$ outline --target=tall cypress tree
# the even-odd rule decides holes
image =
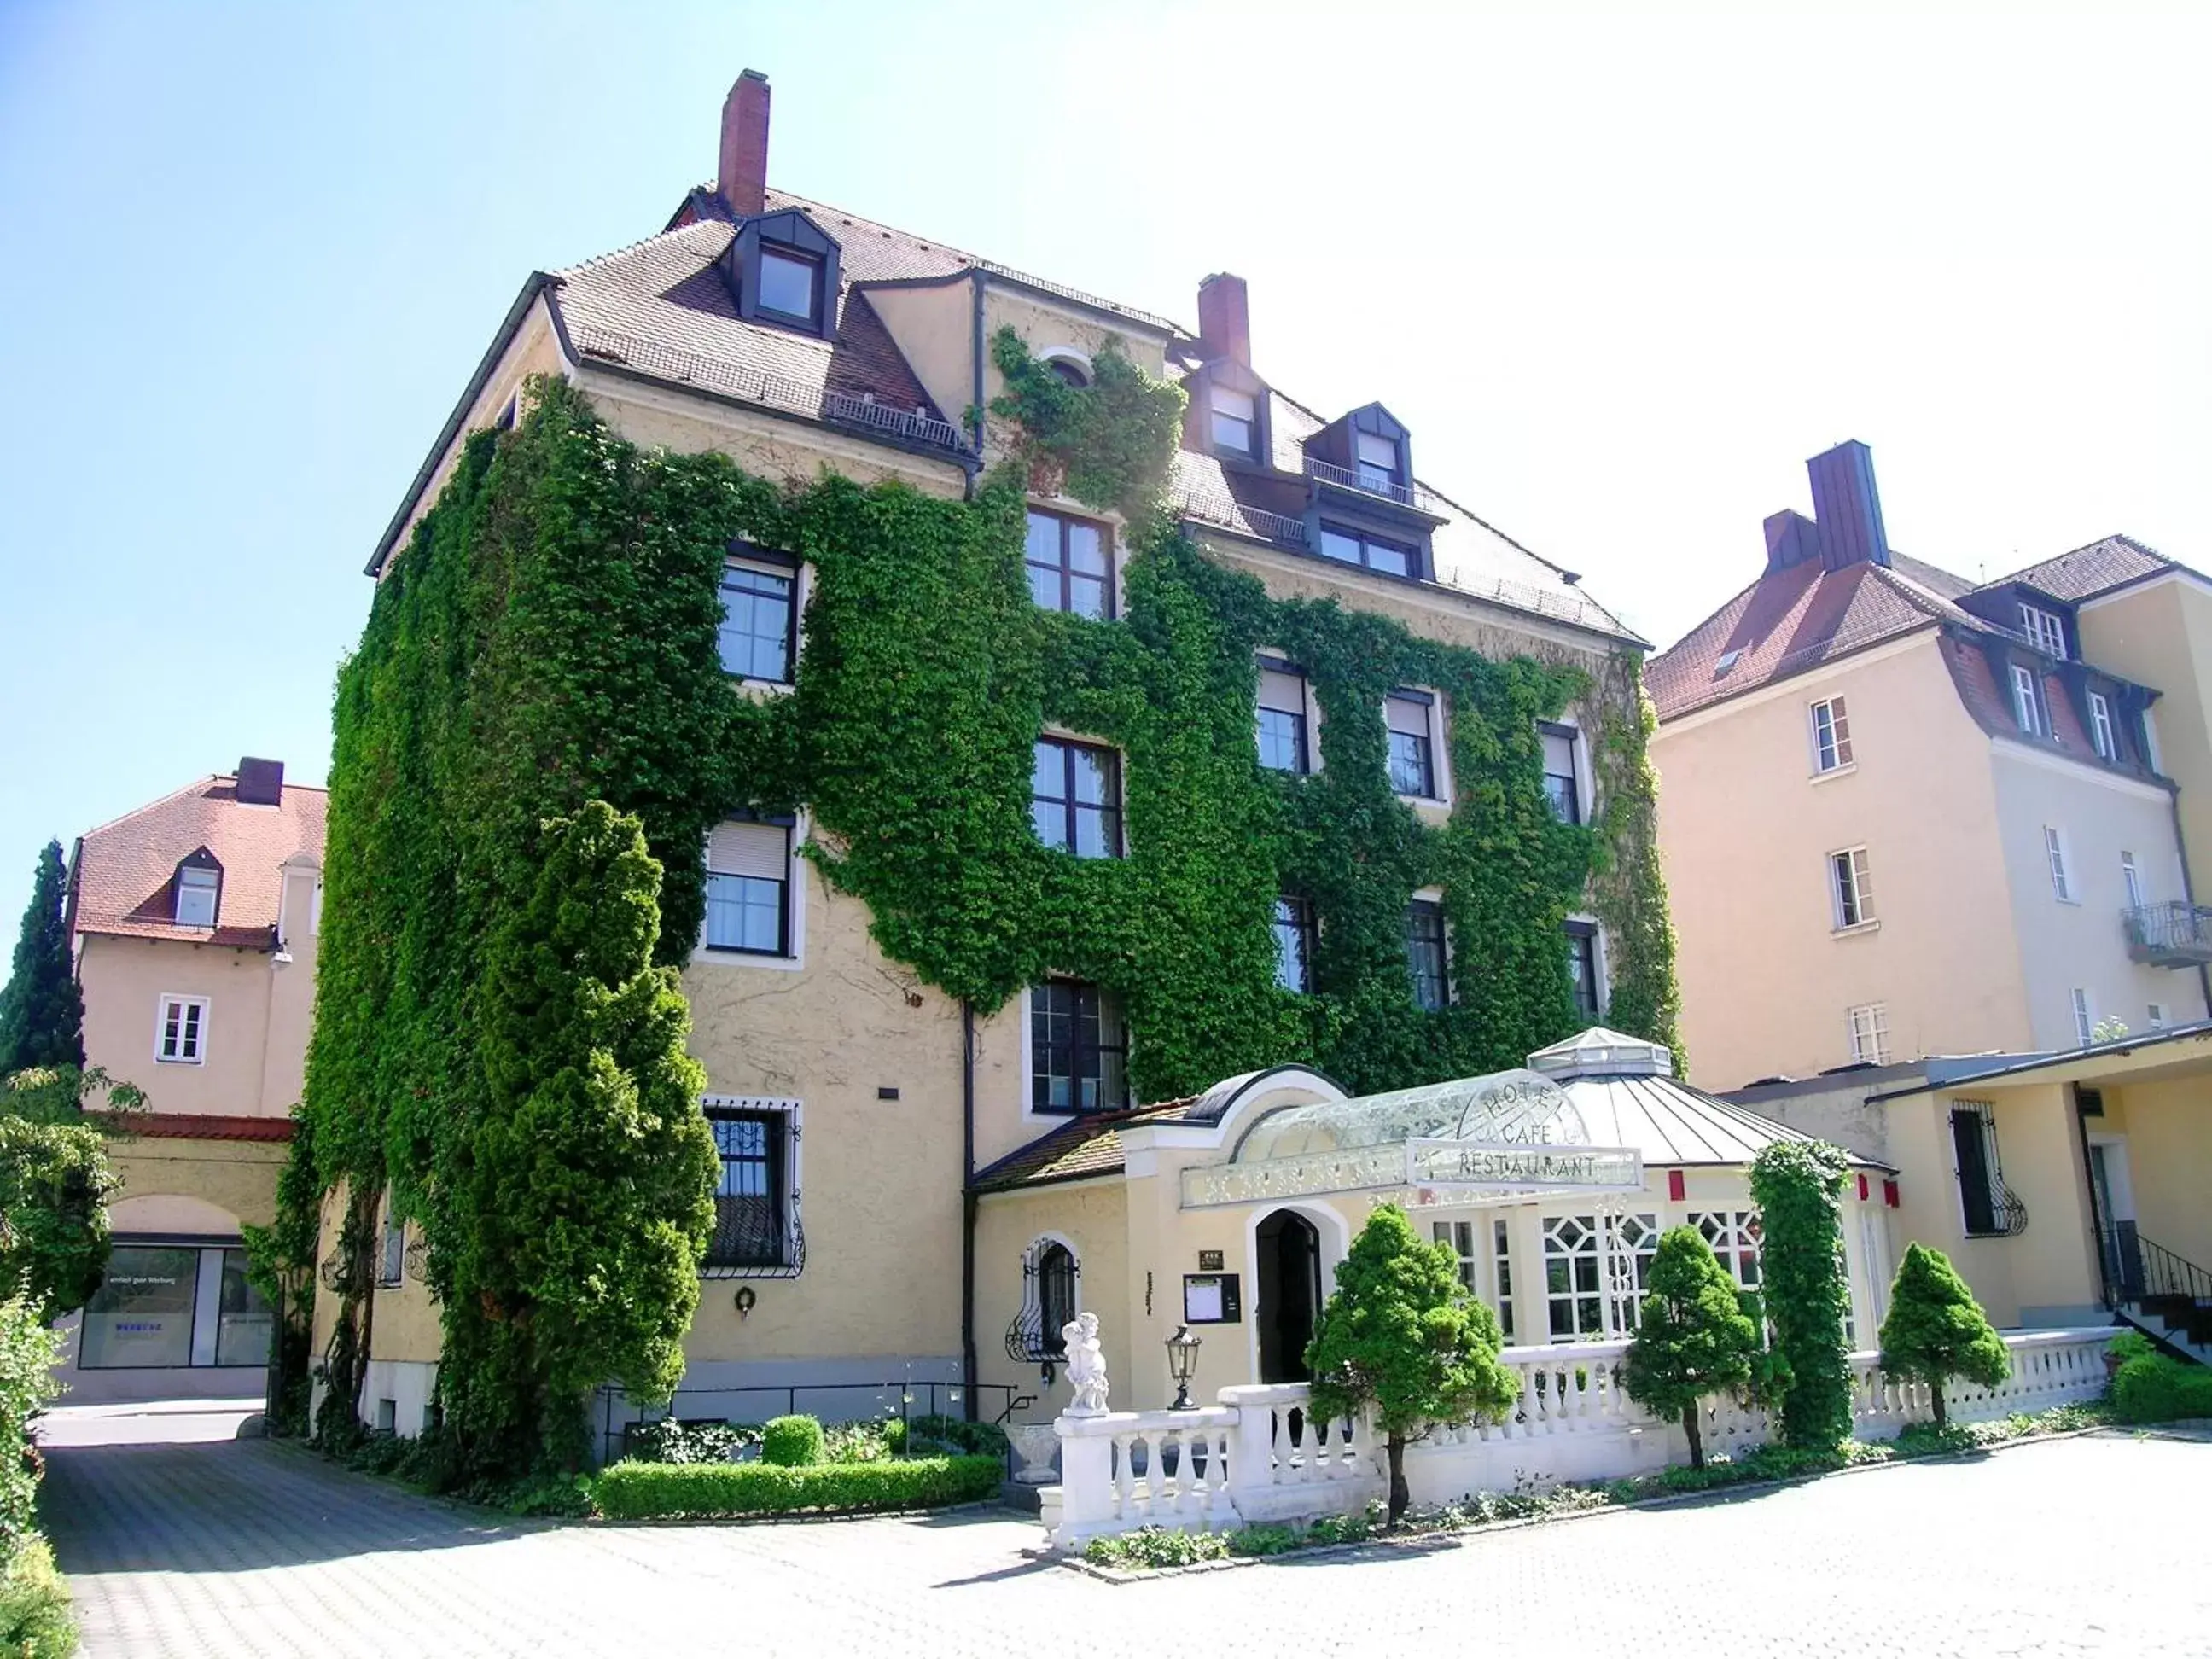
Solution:
[[[82,994],[72,972],[64,910],[65,872],[60,843],[51,841],[40,855],[32,897],[24,914],[9,980],[0,996],[0,1076],[32,1066],[83,1066]]]

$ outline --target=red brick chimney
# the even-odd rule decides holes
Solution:
[[[1198,309],[1201,347],[1208,362],[1225,356],[1249,368],[1251,365],[1247,284],[1242,277],[1226,273],[1207,276],[1199,286]]]
[[[717,190],[732,213],[741,217],[757,216],[763,210],[770,113],[770,90],[766,75],[748,68],[742,72],[726,99],[721,115]]]

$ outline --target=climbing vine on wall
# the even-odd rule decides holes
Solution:
[[[1119,339],[1110,339],[1092,357],[1088,384],[1073,386],[1031,355],[1019,334],[1002,326],[990,343],[994,363],[1005,380],[1006,390],[990,409],[1018,428],[1018,452],[1029,465],[1042,461],[1061,475],[1061,488],[1068,496],[1101,510],[1119,512],[1132,523],[1150,523],[1182,422],[1187,396],[1179,385],[1152,376],[1132,361]]]
[[[284,1188],[295,1211],[341,1182],[371,1197],[386,1184],[422,1230],[448,1333],[441,1388],[449,1413],[496,1415],[472,1366],[487,1350],[476,1300],[455,1304],[457,1252],[479,1225],[491,942],[536,890],[541,823],[599,798],[636,817],[663,871],[655,961],[681,963],[701,926],[703,832],[737,809],[808,811],[811,856],[829,883],[866,901],[877,943],[927,982],[988,1012],[1053,971],[1097,981],[1127,1010],[1133,1090],[1148,1100],[1190,1092],[1248,1067],[1298,1060],[1369,1090],[1507,1066],[1577,1026],[1561,926],[1591,881],[1609,927],[1658,931],[1616,947],[1614,1022],[1663,1039],[1674,995],[1629,658],[1597,681],[1574,664],[1489,659],[1328,601],[1272,599],[1256,580],[1217,564],[1154,511],[1181,407],[1133,382],[1139,437],[1108,420],[1079,443],[1057,434],[1070,491],[1137,508],[1121,618],[1102,622],[1037,610],[1027,596],[1022,468],[1001,468],[965,501],[834,477],[782,489],[744,475],[724,456],[646,453],[611,434],[565,383],[538,381],[514,430],[477,436],[386,580],[337,694],[326,921],[298,1174]],[[718,573],[733,539],[792,551],[812,573],[794,692],[760,698],[726,681],[717,659]],[[1127,857],[1081,860],[1038,844],[1029,817],[1033,743],[1048,723],[1117,745],[1124,756]],[[1389,788],[1382,702],[1400,684],[1431,686],[1446,699],[1455,811],[1427,824]],[[1293,777],[1257,765],[1254,653],[1265,647],[1304,665],[1321,711],[1320,770]],[[1595,722],[1602,812],[1595,827],[1560,823],[1546,804],[1536,722],[1578,702]],[[1408,899],[1438,887],[1451,933],[1454,1001],[1435,1012],[1415,1006],[1405,954]],[[1319,924],[1308,994],[1277,985],[1273,906],[1283,893],[1307,899]],[[361,1273],[340,1272],[342,1330],[362,1354]],[[1050,425],[1017,366],[1008,375],[1021,420]],[[1117,384],[1106,351],[1087,397]]]
[[[1671,1046],[1678,1075],[1688,1076],[1687,1059],[1679,1038],[1680,990],[1675,971],[1676,939],[1668,908],[1658,843],[1658,779],[1648,755],[1648,739],[1656,726],[1656,712],[1641,683],[1640,659],[1627,652],[1613,653],[1587,705],[1591,719],[1588,737],[1601,814],[1599,854],[1590,881],[1591,909],[1602,924],[1611,956],[1607,1021],[1615,1027]]]

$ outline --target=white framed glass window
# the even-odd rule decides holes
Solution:
[[[1880,1066],[1889,1064],[1889,1039],[1886,1005],[1878,1003],[1854,1006],[1846,1011],[1851,1062]]]
[[[2092,690],[2087,695],[2093,742],[2098,755],[2109,761],[2118,761],[2120,757],[2109,701],[2102,693]]]
[[[1226,453],[1247,459],[1256,459],[1259,423],[1255,395],[1217,385],[1209,389],[1212,445],[1216,453]]]
[[[2147,1005],[2147,1024],[2151,1030],[2163,1030],[2168,1023],[2167,1012],[2165,1005],[2154,1002]]]
[[[2119,856],[2127,903],[2130,909],[2140,909],[2146,902],[2145,890],[2136,861],[2132,852],[2124,850]]]
[[[208,998],[165,994],[157,1001],[156,1062],[197,1065],[204,1063],[210,1007]]]
[[[1870,872],[1867,849],[1862,847],[1837,851],[1828,856],[1833,927],[1838,931],[1863,926],[1875,919],[1872,905]]]
[[[1810,704],[1810,717],[1814,766],[1816,773],[1828,773],[1854,763],[1845,701],[1842,696],[1835,696]]]
[[[1760,1281],[1761,1218],[1756,1210],[1691,1212],[1686,1217],[1687,1224],[1696,1228],[1713,1250],[1719,1261],[1742,1287],[1756,1289]]]
[[[2020,606],[2022,630],[2038,648],[2063,661],[2068,655],[2063,621],[2057,613],[2023,602]]]
[[[1510,1226],[1504,1218],[1492,1218],[1492,1248],[1496,1293],[1494,1304],[1504,1341],[1510,1345],[1516,1340]]]
[[[1449,1245],[1454,1251],[1462,1286],[1471,1294],[1477,1294],[1477,1262],[1474,1224],[1469,1221],[1438,1221],[1432,1222],[1432,1242]]]
[[[781,957],[791,955],[791,852],[793,825],[789,820],[731,820],[717,825],[708,837],[706,860],[706,913],[702,945],[710,951]]]
[[[216,927],[218,910],[221,875],[220,869],[204,866],[180,865],[176,873],[174,921],[179,927],[210,928]]]
[[[2063,832],[2056,827],[2045,825],[2043,831],[2047,860],[2054,896],[2060,902],[2075,903],[2075,896],[2071,883],[2069,867]]]
[[[2078,1042],[2081,1046],[2087,1047],[2093,1043],[2095,1023],[2090,994],[2087,988],[2076,987],[2070,990],[2071,1006]]]
[[[1549,1340],[1554,1342],[1603,1340],[1632,1333],[1637,1323],[1642,1291],[1657,1248],[1659,1231],[1656,1214],[1631,1214],[1620,1218],[1617,1227],[1594,1215],[1548,1216],[1542,1222]],[[1616,1296],[1613,1280],[1615,1261],[1627,1267],[1630,1280],[1625,1294]]]
[[[2014,665],[2011,670],[2015,720],[2021,732],[2030,735],[2047,735],[2048,730],[2035,673],[2025,665]]]

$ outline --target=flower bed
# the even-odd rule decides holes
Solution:
[[[995,1495],[1004,1477],[1004,1465],[997,1457],[964,1455],[915,1460],[784,1466],[766,1463],[702,1464],[615,1463],[589,1483],[599,1513],[615,1520],[680,1517],[713,1519],[799,1513],[826,1514],[928,1508],[980,1500]]]

